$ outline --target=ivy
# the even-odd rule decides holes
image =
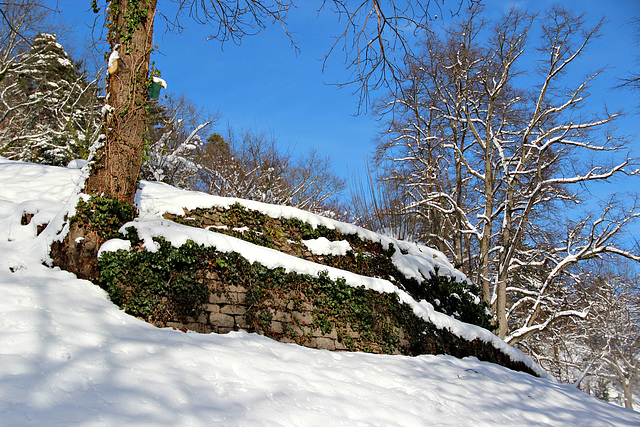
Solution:
[[[102,254],[98,261],[99,271],[98,284],[107,291],[112,301],[128,313],[154,323],[164,322],[173,318],[182,319],[194,314],[207,299],[209,292],[197,272],[207,264],[201,247],[190,241],[178,248],[174,248],[167,242],[159,238],[160,249],[156,252],[149,252],[138,248],[130,252],[126,251],[109,252]]]
[[[159,248],[156,252],[146,252],[134,229],[130,227],[126,237],[132,242],[131,251],[104,252],[98,261],[99,275],[97,282],[109,295],[112,301],[128,313],[162,327],[169,322],[193,323],[204,311],[211,293],[226,293],[225,286],[232,284],[246,289],[244,323],[248,332],[257,332],[276,339],[307,345],[322,334],[341,343],[347,350],[393,354],[449,354],[459,357],[471,355],[529,372],[526,367],[509,361],[507,356],[479,340],[467,341],[416,316],[410,306],[400,302],[397,294],[381,293],[362,287],[348,286],[344,279],[331,279],[325,271],[317,277],[286,271],[282,268],[270,269],[259,263],[251,263],[238,253],[221,253],[214,248],[201,246],[189,241],[177,249],[162,238],[156,238]],[[423,295],[440,310],[468,322],[490,327],[485,305],[473,300],[477,287],[435,274],[433,278],[420,283]],[[76,220],[98,224],[104,235],[116,236],[121,222],[130,219],[134,212],[132,207],[112,199],[94,197],[79,205]],[[392,246],[384,252],[379,243],[358,241],[357,236],[342,236],[338,234],[333,237],[349,239],[355,251],[349,255],[352,263],[373,271],[375,265],[389,259],[395,250]],[[266,228],[274,225],[268,217],[259,218],[239,205],[228,212],[218,212],[229,221],[240,225],[247,222],[260,223]],[[273,239],[288,238],[292,229],[303,235],[317,230],[294,222],[282,221],[281,230],[288,229],[281,238],[278,232],[268,233]],[[289,320],[282,320],[282,315],[289,316]],[[118,222],[107,218],[119,217]]]
[[[389,280],[401,289],[407,292],[417,301],[424,299],[431,303],[438,310],[459,320],[481,326],[490,330],[494,328],[487,304],[478,297],[480,291],[478,287],[466,282],[459,282],[452,278],[440,276],[436,270],[432,276],[422,281],[406,278],[391,261],[396,249],[392,243],[385,250],[380,243],[362,239],[356,234],[343,235],[337,230],[321,226],[314,227],[296,218],[287,218],[274,219],[260,212],[247,209],[239,203],[235,203],[228,208],[196,209],[189,218],[170,218],[187,225],[204,228],[204,218],[212,218],[216,225],[228,226],[226,230],[214,229],[214,231],[230,235],[255,244],[281,251],[285,241],[292,251],[303,252],[306,248],[301,241],[324,237],[332,241],[346,240],[353,249],[345,255],[314,256],[312,261],[365,276],[383,278]],[[244,231],[234,231],[240,228]]]
[[[476,285],[468,283],[459,282],[452,278],[438,275],[436,269],[436,273],[425,283],[423,295],[426,300],[432,303],[437,310],[442,312],[464,322],[478,325],[492,331],[495,327],[492,323],[488,304],[483,301],[478,301],[479,289]]]
[[[70,220],[71,223],[78,222],[88,224],[100,235],[103,240],[107,240],[112,238],[121,237],[119,230],[123,224],[133,220],[136,214],[136,210],[134,206],[117,199],[94,195],[87,200],[80,199],[76,209],[76,214]]]
[[[424,322],[414,316],[409,307],[399,304],[397,296],[392,294],[381,294],[363,287],[355,288],[346,285],[343,279],[331,280],[325,272],[317,277],[286,272],[283,268],[270,269],[258,263],[250,263],[237,253],[220,253],[214,249],[197,245],[191,241],[176,249],[161,238],[157,238],[160,249],[156,252],[148,252],[139,245],[131,250],[103,253],[98,262],[100,272],[98,283],[109,295],[112,301],[128,313],[158,325],[171,321],[184,321],[199,314],[211,291],[203,277],[207,271],[215,271],[224,283],[233,283],[247,287],[246,304],[250,305],[248,320],[268,336],[277,337],[270,330],[273,313],[278,310],[277,302],[288,304],[292,295],[314,302],[314,322],[309,327],[318,328],[324,333],[330,333],[335,327],[341,340],[352,350],[373,351],[376,344],[386,353],[398,352],[399,339],[396,332],[401,325],[397,323],[397,318],[412,318],[414,322]],[[303,339],[291,327],[284,332],[293,340]],[[347,324],[362,337],[357,339],[347,335]],[[406,312],[404,316],[395,316],[398,310]]]

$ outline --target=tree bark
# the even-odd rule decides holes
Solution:
[[[631,379],[627,380],[623,377],[621,382],[624,394],[624,402],[625,408],[633,410],[633,380]]]
[[[112,0],[109,7],[108,26],[109,30],[108,39],[113,52],[118,52],[119,59],[110,59],[111,64],[107,80],[106,113],[103,120],[103,131],[106,136],[105,143],[98,153],[97,160],[93,166],[86,184],[85,192],[119,199],[131,203],[134,199],[144,152],[148,113],[147,107],[149,67],[152,48],[153,24],[157,0]]]

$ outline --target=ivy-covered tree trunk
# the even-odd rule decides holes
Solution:
[[[129,203],[133,202],[143,157],[148,113],[147,107],[150,57],[152,48],[153,24],[157,0],[111,0],[107,18],[108,38],[112,51],[109,60],[109,68],[107,80],[107,93],[103,127],[106,138],[104,145],[99,151],[96,162],[93,166],[85,188],[85,192],[118,199]]]
[[[147,107],[150,57],[152,48],[153,24],[157,0],[110,0],[107,20],[108,38],[112,51],[109,58],[106,101],[103,120],[104,145],[99,149],[85,186],[84,193],[106,197],[102,200],[117,199],[128,204],[133,204],[143,157],[148,114]],[[100,224],[77,220],[71,222],[68,233],[62,242],[53,242],[50,254],[54,264],[74,273],[79,277],[91,280],[97,276],[97,251],[106,238],[97,228]]]

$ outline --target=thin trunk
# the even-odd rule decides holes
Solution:
[[[494,183],[493,156],[491,141],[485,140],[484,153],[484,205],[483,219],[484,223],[480,243],[480,250],[479,281],[482,285],[482,291],[486,302],[490,302],[491,298],[490,256],[491,242],[492,234],[494,199]],[[499,306],[500,301],[496,302]],[[500,298],[499,292],[497,297]],[[502,329],[502,324],[499,328]]]
[[[454,242],[454,246],[456,253],[456,266],[462,270],[467,274],[469,274],[470,270],[469,266],[464,265],[463,245],[462,220],[460,212],[456,209],[455,213]],[[462,205],[463,178],[462,175],[462,162],[459,158],[459,154],[454,153],[455,161],[456,180],[455,185],[456,203],[458,210]]]
[[[502,249],[499,258],[496,287],[497,297],[496,315],[499,326],[498,332],[498,336],[504,338],[508,331],[508,322],[506,314],[506,285],[509,278],[509,265],[511,258],[512,216],[511,207],[513,203],[513,193],[511,188],[507,192],[507,203],[505,208],[503,225],[501,232]]]
[[[624,400],[625,408],[633,410],[633,379],[629,379],[627,382],[627,380],[623,378],[621,382],[622,384],[624,395]]]

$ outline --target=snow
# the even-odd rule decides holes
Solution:
[[[68,163],[67,168],[74,169],[81,169],[86,166],[87,166],[88,162],[87,160],[81,159],[75,159],[73,160],[72,160]]]
[[[69,59],[65,58],[56,58],[60,65],[64,67],[72,67],[73,65],[72,63]]]
[[[0,426],[82,426],[339,425],[537,425],[623,426],[640,425],[640,414],[599,401],[572,387],[547,378],[537,378],[472,358],[458,359],[447,356],[426,356],[414,357],[332,352],[279,343],[259,335],[237,332],[224,335],[187,333],[154,327],[128,315],[112,304],[103,290],[62,270],[42,266],[43,250],[57,229],[36,236],[34,224],[20,225],[23,212],[35,213],[41,222],[56,219],[76,197],[81,170],[11,162],[0,158],[0,323]],[[148,218],[137,222],[138,228],[150,232],[161,228],[174,239],[187,230],[151,215],[153,202],[143,189],[138,198],[146,202]],[[237,239],[215,242],[236,249]],[[174,204],[166,194],[156,205]],[[111,240],[107,245],[126,246],[124,241]],[[197,238],[216,233],[201,233]]]
[[[152,81],[160,85],[162,88],[167,89],[167,84],[165,80],[159,77],[155,76],[153,76]]]
[[[106,104],[102,106],[101,110],[101,114],[104,115],[108,113],[112,113],[114,111],[114,107],[108,104]]]
[[[302,240],[303,244],[314,254],[319,255],[346,255],[348,251],[352,249],[350,245],[347,241],[335,241],[333,242],[324,237],[321,237],[317,239],[307,240]]]
[[[115,252],[119,250],[123,250],[128,251],[131,247],[131,243],[129,240],[117,239],[111,239],[103,244],[100,248],[97,256],[99,257],[105,252]]]
[[[108,68],[111,69],[112,69],[115,64],[120,57],[118,52],[115,48],[110,54],[108,61]]]

